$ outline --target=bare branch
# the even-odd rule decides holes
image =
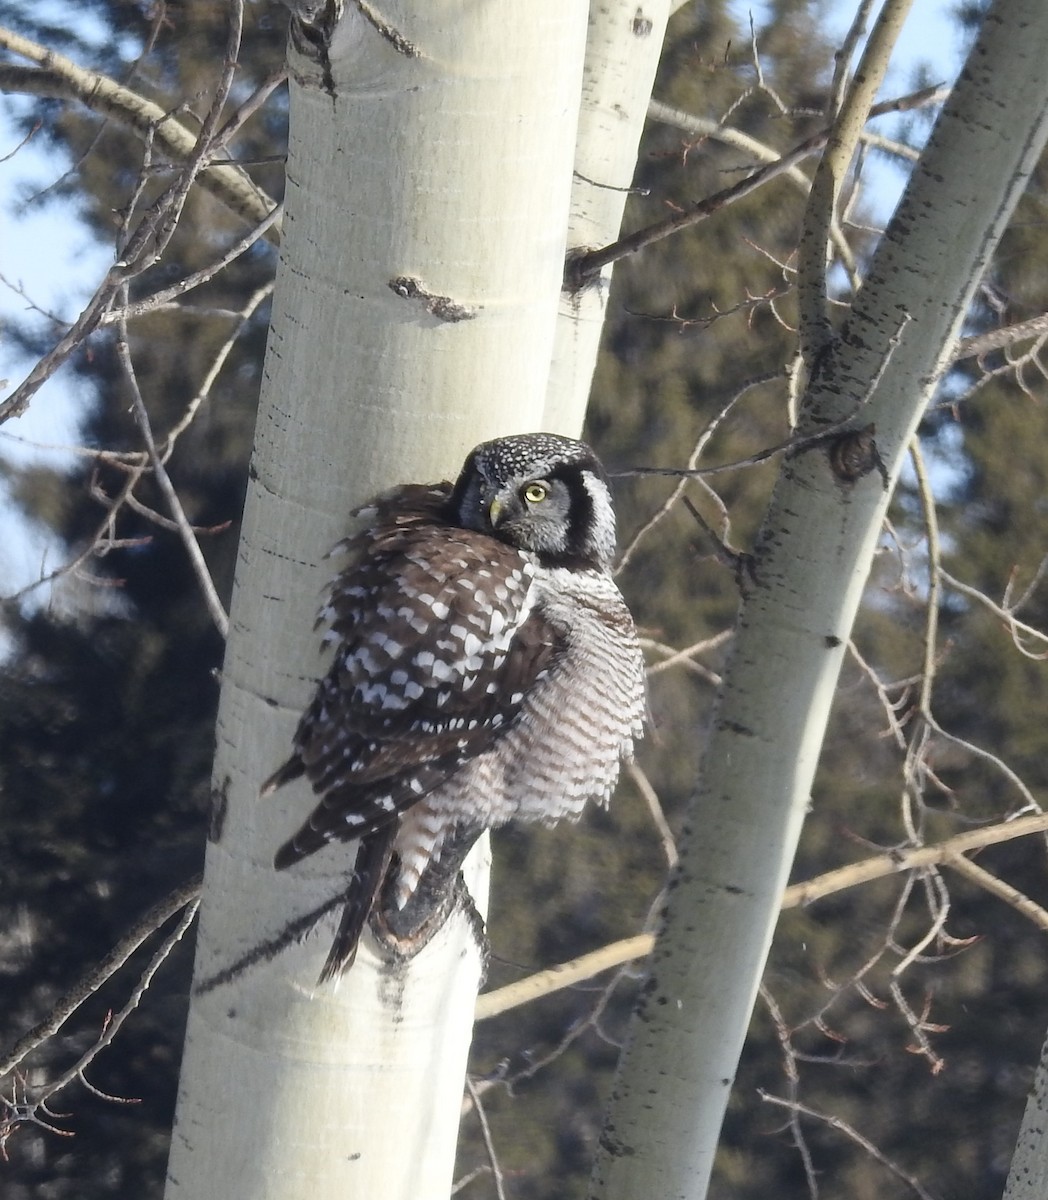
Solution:
[[[152,313],[193,289],[209,281],[238,258],[274,225],[279,222],[283,211],[283,204],[275,206],[266,218],[230,247],[219,259],[170,286],[161,289],[149,296],[132,301],[120,309],[107,312],[99,322],[100,327],[115,324],[122,319],[129,320]],[[243,315],[226,310],[223,315]]]
[[[1015,608],[997,604],[983,592],[964,583],[940,567],[940,577],[949,588],[985,607],[1004,623],[1017,650],[1026,657],[1039,662],[1048,657],[1048,634],[1017,619],[1014,614]],[[1027,648],[1022,641],[1023,636],[1044,645],[1044,650],[1034,651]]]
[[[924,644],[924,657],[920,687],[919,708],[922,715],[930,715],[932,694],[936,665],[936,650],[941,589],[940,566],[940,545],[936,506],[919,441],[915,438],[910,442],[909,453],[914,469],[924,525],[928,557],[928,593],[926,607],[926,622]]]
[[[897,716],[897,703],[891,700],[887,688],[882,682],[874,669],[862,656],[853,640],[849,640],[848,647],[851,656],[874,687],[888,720],[888,730],[900,749],[905,749],[906,741],[901,724]]]
[[[893,48],[913,0],[886,0],[867,43],[853,81],[836,115],[826,141],[826,149],[816,170],[802,229],[798,253],[798,294],[801,318],[801,350],[809,372],[813,371],[818,357],[830,340],[831,334],[827,309],[826,274],[826,248],[845,176],[856,148],[861,130],[869,118],[875,97],[887,70]]]
[[[924,869],[939,864],[954,866],[953,859],[981,847],[998,844],[1021,837],[1048,831],[1048,814],[1038,814],[973,830],[968,830],[938,844],[887,852],[829,872],[786,888],[781,903],[783,910],[809,905],[822,898],[877,879]],[[513,1008],[588,979],[605,970],[648,955],[654,947],[655,937],[651,934],[642,934],[612,943],[598,950],[542,971],[499,989],[481,995],[477,1001],[476,1020],[485,1020]]]
[[[927,719],[930,729],[940,737],[954,745],[962,748],[993,767],[1016,789],[1023,801],[1023,811],[1040,814],[1043,809],[1021,777],[997,755],[965,739],[946,730],[933,718]]]
[[[157,972],[194,920],[200,900],[195,898],[188,902],[180,919],[172,931],[163,939],[136,983],[128,999],[122,1007],[108,1019],[102,1033],[83,1055],[62,1074],[47,1084],[40,1092],[40,1102],[45,1101],[79,1077],[83,1081],[83,1072],[102,1050],[112,1043],[126,1020],[138,1006]]]
[[[718,468],[702,471],[696,470],[697,464],[710,440],[733,409],[751,390],[782,377],[778,371],[747,380],[707,424],[695,444],[683,470],[652,471],[636,472],[648,474],[662,473],[680,476],[680,480],[667,498],[659,508],[638,531],[622,553],[615,568],[616,574],[621,573],[628,565],[642,540],[661,523],[684,493],[688,479],[715,472]],[[635,472],[623,472],[631,475]]]
[[[1029,835],[1048,831],[1048,814],[1037,814],[964,832],[942,842],[927,846],[890,851],[823,874],[808,881],[792,885],[785,890],[782,903],[783,909],[809,905],[817,900],[862,883],[889,876],[946,862],[951,855],[968,853],[972,850]]]
[[[114,119],[142,137],[151,136],[175,164],[191,159],[199,138],[172,115],[139,94],[103,75],[80,66],[69,59],[9,29],[0,28],[0,47],[38,64],[36,70],[0,65],[0,90],[21,92],[77,101],[103,116]],[[223,166],[204,170],[200,183],[228,208],[253,226],[262,222],[275,206],[273,200],[239,167]],[[275,242],[279,237],[279,225],[266,234]]]
[[[874,0],[861,0],[857,7],[855,14],[841,44],[834,53],[834,70],[825,112],[828,119],[832,121],[837,117],[845,102],[851,77],[851,61],[862,39],[866,33],[869,19],[874,6]]]
[[[770,181],[781,176],[818,151],[827,143],[830,131],[824,129],[806,139],[772,163],[760,168],[739,182],[697,202],[674,216],[642,228],[596,251],[573,256],[566,266],[565,285],[569,291],[575,291],[596,279],[605,266],[636,253],[653,243],[700,222],[732,203],[752,193]],[[942,89],[930,88],[914,95],[920,99],[905,99],[874,106],[870,111],[870,116],[915,107],[942,97]]]
[[[197,898],[203,878],[198,874],[170,893],[145,913],[98,964],[92,968],[59,1000],[46,1017],[25,1034],[0,1058],[0,1078],[13,1070],[34,1050],[59,1030],[68,1018],[92,995],[117,972],[133,953],[171,917]]]
[[[783,1065],[788,1085],[789,1101],[793,1106],[798,1099],[800,1078],[790,1030],[776,1000],[763,982],[759,988],[759,994],[769,1012],[783,1056]],[[801,1159],[811,1200],[818,1200],[819,1189],[811,1153],[804,1135],[797,1107],[792,1107],[788,1121],[791,1137]]]
[[[216,354],[196,395],[188,405],[182,417],[168,432],[162,457],[164,462],[168,461],[178,438],[191,423],[203,402],[207,399],[220,371],[239,336],[258,307],[273,291],[274,283],[271,279],[254,291],[239,313],[237,324],[230,332]]]
[[[186,550],[213,622],[224,639],[228,632],[228,616],[219,598],[196,537],[155,443],[148,415],[138,384],[127,339],[126,321],[121,321],[117,344],[117,356],[123,368],[132,396],[132,410],[146,446],[158,486],[163,494]]]
[[[823,1113],[799,1102],[772,1095],[760,1088],[757,1093],[764,1102],[776,1105],[809,1117],[843,1133],[858,1145],[908,1187],[922,1200],[936,1200],[931,1194],[927,1192],[917,1179],[905,1171],[847,1122],[836,1116]]]
[[[214,99],[185,164],[178,177],[147,210],[132,234],[128,230],[133,204],[129,208],[117,257],[81,314],[63,337],[37,363],[26,378],[0,405],[0,423],[22,414],[38,389],[83,343],[98,326],[118,295],[128,282],[158,261],[172,236],[192,184],[206,164],[210,143],[232,84],[242,26],[242,3],[235,2],[230,5],[229,33],[225,60]],[[0,45],[31,57],[37,53],[48,58],[49,52],[7,31],[0,30]],[[154,122],[145,130],[147,168],[158,127]],[[259,223],[269,216],[273,206],[269,204],[257,216]],[[139,188],[144,180],[144,171],[139,180]]]
[[[679,858],[674,837],[665,816],[658,795],[647,776],[635,761],[625,765],[625,770],[645,801],[657,831],[670,870],[676,867]]]
[[[565,963],[549,968],[506,986],[478,996],[476,1008],[476,1021],[486,1020],[531,1001],[588,980],[609,969],[648,955],[655,942],[652,934],[640,934],[614,943]]]
[[[1021,341],[1048,333],[1048,314],[1041,314],[1027,320],[960,339],[953,353],[953,362],[983,355],[993,350],[1008,348]]]
[[[489,1124],[477,1088],[468,1074],[465,1082],[480,1124],[483,1140],[488,1158],[498,1200],[506,1200],[503,1175],[498,1160]]]
[[[117,495],[108,506],[105,516],[84,549],[68,562],[28,584],[4,599],[4,603],[15,605],[40,587],[55,582],[68,574],[80,574],[84,564],[93,557],[103,555],[118,544],[115,534],[116,516],[147,468],[143,461],[129,469],[127,478]]]
[[[681,666],[694,673],[713,686],[720,686],[720,675],[694,660],[696,655],[709,652],[718,649],[731,639],[734,630],[728,629],[680,650],[646,638],[640,639],[643,649],[666,656],[647,667],[647,675],[651,677],[676,667]]]
[[[1022,892],[1008,884],[961,854],[951,854],[943,860],[945,865],[961,874],[984,890],[1004,901],[1032,921],[1043,931],[1048,932],[1048,910],[1037,904]]]

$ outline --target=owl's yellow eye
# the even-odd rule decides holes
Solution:
[[[537,481],[532,482],[525,486],[522,492],[523,497],[529,504],[536,504],[542,502],[548,497],[550,489],[546,483]]]

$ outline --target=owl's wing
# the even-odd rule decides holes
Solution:
[[[562,635],[534,605],[531,563],[518,551],[482,534],[445,526],[413,527],[408,523],[393,537],[374,538],[359,559],[333,584],[326,615],[335,634],[336,658],[299,725],[291,758],[264,786],[264,792],[305,773],[321,800],[301,829],[277,853],[274,864],[281,869],[314,852],[327,841],[357,839],[391,823],[398,813],[419,801],[511,727],[531,688],[552,668],[563,645]]]

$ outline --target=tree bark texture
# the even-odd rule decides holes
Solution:
[[[301,24],[292,55],[291,122],[284,233],[223,677],[214,778],[219,819],[208,852],[201,929],[167,1196],[248,1200],[360,1196],[425,1200],[449,1195],[466,1057],[482,961],[470,923],[457,916],[412,961],[390,965],[366,937],[356,964],[338,986],[315,986],[336,916],[267,957],[292,922],[321,907],[344,888],[354,848],[334,847],[283,873],[273,871],[273,852],[313,804],[307,788],[296,784],[260,802],[258,785],[287,754],[294,725],[323,667],[311,623],[331,569],[322,556],[348,530],[352,508],[395,482],[452,477],[477,441],[541,426],[561,280],[586,28],[584,7],[555,1],[427,2],[348,5],[333,26]],[[483,908],[487,875],[482,849],[467,868],[474,899]],[[583,411],[562,415],[577,433]]]
[[[786,459],[751,560],[739,572],[744,595],[735,645],[705,758],[702,779],[642,1004],[635,1016],[590,1194],[605,1200],[700,1198],[705,1195],[727,1100],[807,805],[838,673],[900,463],[947,362],[972,295],[1045,143],[1048,126],[1048,81],[1042,48],[1048,44],[1048,10],[1040,0],[1010,0],[994,5],[887,232],[883,237],[852,312],[813,372],[797,434],[810,439]]]

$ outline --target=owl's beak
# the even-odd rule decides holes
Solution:
[[[496,497],[491,502],[488,509],[489,521],[492,528],[497,528],[499,517],[504,507],[501,501]]]

